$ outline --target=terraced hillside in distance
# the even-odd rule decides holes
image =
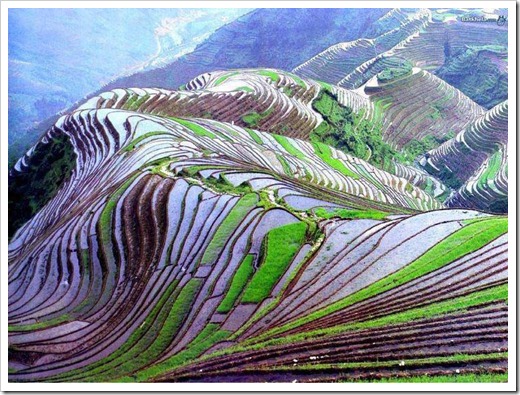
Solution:
[[[361,17],[343,34],[328,26],[322,38],[296,56],[294,43],[287,59],[274,59],[285,46],[297,41],[303,25],[285,27],[287,43],[274,45],[270,59],[260,49],[272,45],[268,27],[298,14],[304,22],[312,12],[284,10],[275,19],[272,12],[251,12],[216,32],[196,50],[141,81],[133,74],[124,86],[112,86],[85,99],[57,119],[9,170],[7,277],[8,287],[8,383],[170,383],[345,383],[390,382],[473,382],[509,383],[508,174],[507,23],[462,23],[460,17],[502,15],[502,10],[442,9],[387,9],[361,16],[359,9],[347,14]],[[248,43],[263,43],[250,61],[243,58],[255,51]],[[246,27],[263,22],[258,36]],[[329,17],[338,23],[343,14],[336,9]],[[481,75],[469,76],[470,62]],[[485,80],[480,91],[470,87]],[[176,88],[171,83],[187,76]],[[315,15],[325,18],[325,8]],[[160,83],[166,72],[173,74]]]
[[[423,156],[420,162],[427,171],[441,179],[444,183],[456,188],[460,188],[447,202],[448,206],[465,207],[471,207],[498,212],[507,212],[507,156],[508,128],[508,102],[506,101],[488,111],[461,131],[455,137]]]
[[[460,23],[461,17],[490,18],[497,18],[482,10],[433,9],[395,9],[377,21],[387,29],[374,29],[370,37],[335,44],[293,69],[293,72],[302,77],[318,79],[350,89],[356,89],[383,70],[405,60],[411,62],[413,66],[424,69],[436,74],[471,98],[488,109],[507,98],[507,26],[494,23]],[[507,17],[507,11],[500,10],[502,16]]]

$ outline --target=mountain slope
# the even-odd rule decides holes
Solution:
[[[9,309],[10,381],[108,381],[247,380],[280,380],[280,372],[290,371],[282,380],[332,380],[369,377],[374,357],[384,361],[388,351],[396,352],[409,364],[408,375],[424,371],[440,375],[446,360],[466,374],[472,372],[477,363],[500,372],[507,370],[507,329],[504,313],[507,290],[507,219],[465,210],[417,211],[441,207],[431,197],[403,180],[332,148],[207,119],[166,117],[119,108],[88,108],[91,104],[122,103],[130,94],[149,97],[137,106],[143,112],[152,96],[172,97],[169,92],[150,89],[140,92],[136,89],[107,95],[60,119],[39,144],[67,136],[76,154],[74,170],[47,204],[16,233],[9,246]],[[30,171],[38,146],[19,161],[11,176]],[[408,328],[427,328],[428,343],[415,333],[403,339],[399,328],[404,319]],[[477,320],[490,337],[477,343],[471,326]],[[359,343],[375,344],[367,354],[352,355]],[[395,335],[380,338],[380,328]],[[398,344],[405,342],[412,348],[405,352]],[[345,370],[345,363],[364,372]],[[444,314],[452,314],[447,328]],[[243,359],[239,372],[233,367]],[[310,364],[297,364],[306,357]],[[205,361],[196,358],[206,353]]]
[[[382,82],[378,76],[374,77],[365,84],[362,89],[368,96],[373,105],[366,116],[374,122],[383,122],[383,138],[392,145],[401,148],[413,140],[419,141],[428,136],[443,137],[451,131],[459,130],[483,113],[483,109],[455,88],[428,72],[414,67],[409,74]]]
[[[419,9],[405,10],[393,9],[388,15],[388,19],[393,21],[392,29],[384,30],[373,29],[374,36],[336,44],[298,66],[292,71],[301,76],[320,79],[350,89],[356,89],[378,73],[389,67],[407,61],[413,65],[430,71],[462,91],[473,100],[489,108],[494,104],[493,100],[503,101],[507,96],[507,63],[505,54],[507,43],[507,26],[500,26],[495,23],[465,23],[460,20],[464,17],[476,17],[495,18],[499,15],[508,15],[504,10],[494,10],[490,15],[484,10],[441,10]],[[470,72],[477,69],[482,72]]]
[[[386,13],[389,9],[258,9],[219,29],[191,53],[184,56],[164,68],[144,73],[138,73],[112,82],[105,86],[105,90],[117,87],[161,85],[161,87],[173,89],[199,75],[211,71],[221,69],[257,67],[268,67],[288,70],[323,49],[340,41],[356,39],[362,37],[368,26]]]
[[[451,187],[457,190],[446,202],[451,207],[471,207],[501,213],[507,212],[507,198],[508,182],[507,178],[508,108],[508,101],[504,101],[485,113],[458,133],[454,138],[447,141],[437,148],[425,154],[420,160],[420,164],[431,174],[435,176]]]

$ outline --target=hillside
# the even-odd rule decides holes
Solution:
[[[367,113],[366,117],[375,122],[382,122],[383,128],[383,139],[393,146],[400,149],[413,141],[420,141],[429,136],[440,138],[461,129],[484,112],[483,109],[459,91],[427,71],[417,68],[413,68],[410,73],[381,82],[380,73],[367,82],[362,88],[364,92],[369,98],[373,106]]]
[[[442,180],[446,185],[459,190],[448,201],[450,206],[461,207],[476,207],[496,212],[507,212],[507,153],[508,131],[508,104],[506,100],[485,113],[458,133],[454,138],[447,141],[437,148],[425,154],[420,161],[421,165],[431,174]]]
[[[156,70],[148,70],[111,81],[105,88],[84,98],[67,111],[38,125],[46,131],[8,169],[8,242],[5,271],[7,294],[8,379],[13,388],[32,383],[226,383],[509,382],[509,353],[508,213],[509,125],[507,92],[507,21],[472,22],[465,17],[502,16],[501,9],[285,9],[257,9],[220,28],[192,51]],[[170,19],[161,26],[172,34],[180,28]]]
[[[387,15],[395,22],[390,30],[373,30],[374,36],[336,44],[323,51],[295,68],[293,72],[302,77],[315,78],[349,89],[356,89],[380,72],[389,67],[396,67],[404,61],[411,62],[412,66],[428,70],[463,92],[473,100],[488,108],[507,98],[507,55],[505,55],[507,44],[507,26],[499,26],[495,24],[464,23],[459,20],[463,17],[491,17],[482,10],[445,10],[418,9],[406,10],[394,9]]]
[[[116,108],[89,108],[93,102],[60,119],[11,172],[13,179],[32,170],[33,153],[70,143],[76,155],[72,172],[32,219],[19,229],[9,245],[9,332],[11,381],[78,381],[213,380],[313,380],[364,379],[377,367],[379,374],[446,374],[457,368],[465,374],[475,372],[477,364],[502,373],[507,365],[507,333],[504,298],[507,294],[507,219],[465,210],[417,211],[441,207],[425,193],[398,178],[332,148],[212,120],[197,118],[172,118],[145,113],[146,101],[158,103],[151,95],[172,97],[168,91],[134,90],[104,95]],[[140,113],[124,108],[129,93],[149,95],[139,106]],[[473,319],[486,329],[490,339],[474,343]],[[407,370],[386,362],[389,352],[406,362]],[[399,328],[405,322],[414,340],[406,341]],[[359,342],[378,345],[353,354]],[[235,361],[245,360],[237,372]],[[420,346],[423,336],[432,343]],[[393,335],[381,337],[381,330]],[[447,248],[450,254],[438,255]]]
[[[13,9],[9,15],[9,125],[8,132],[11,160],[16,161],[52,125],[46,124],[35,130],[39,123],[72,106],[80,99],[120,76],[132,74],[169,63],[174,59],[193,50],[201,39],[225,24],[224,20],[232,20],[252,10],[250,9],[184,9],[129,8],[125,10],[110,7],[102,12],[97,9],[48,8],[44,9]],[[81,56],[73,56],[76,52],[81,52]],[[127,23],[116,23],[124,19]]]

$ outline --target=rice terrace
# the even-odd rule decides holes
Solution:
[[[151,31],[125,45],[151,49],[137,68],[138,53],[122,61],[126,47],[98,40],[101,28],[67,57],[62,68],[51,66],[62,36],[55,32],[56,45],[38,58],[38,30],[20,34],[44,9],[9,9],[9,120],[8,234],[8,266],[2,279],[7,290],[8,322],[2,321],[8,342],[8,383],[180,383],[281,383],[367,383],[508,382],[508,62],[508,28],[515,32],[506,8],[265,8],[220,11],[218,26],[208,9],[171,9],[173,22],[163,21],[160,9],[112,9],[125,17],[115,19],[107,34],[133,22]],[[75,14],[89,20],[109,9],[47,9],[48,18],[61,18],[64,30],[73,31]],[[106,45],[107,60],[79,59],[93,53],[87,46]],[[51,74],[59,72],[63,88],[55,89]],[[78,92],[82,72],[91,85]],[[197,27],[201,39],[188,42]]]

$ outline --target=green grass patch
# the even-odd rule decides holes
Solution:
[[[99,233],[101,237],[102,244],[105,250],[109,250],[111,245],[111,237],[112,233],[111,230],[113,211],[116,206],[118,201],[127,189],[134,181],[137,177],[138,173],[132,176],[126,181],[111,195],[106,204],[100,216],[98,224]],[[113,257],[113,253],[108,254]]]
[[[292,73],[288,73],[289,76],[292,77],[295,82],[303,89],[307,89],[307,86],[303,80],[296,75]]]
[[[323,161],[336,170],[337,170],[342,174],[346,176],[358,180],[359,176],[348,168],[346,166],[341,160],[332,157],[332,152],[330,147],[324,144],[315,141],[312,144],[314,148],[315,154],[323,160]]]
[[[379,73],[378,72],[377,78],[378,82],[383,83],[387,83],[412,74],[412,64],[408,61],[404,61],[400,66],[396,67],[391,67],[387,68]]]
[[[293,174],[290,166],[286,159],[281,155],[280,154],[276,154],[276,156],[278,160],[282,166],[283,170],[286,175],[291,175]]]
[[[257,74],[268,77],[275,83],[279,81],[280,77],[277,72],[266,70],[261,70],[257,72]]]
[[[123,152],[129,152],[133,150],[137,144],[146,139],[153,136],[165,134],[165,132],[155,131],[151,132],[148,132],[131,141],[130,143],[123,148],[122,149]]]
[[[207,186],[213,190],[221,193],[243,195],[253,192],[247,181],[239,185],[235,186],[228,181],[226,177],[222,174],[217,178],[211,177],[205,178],[196,174],[191,177],[198,178],[203,184]]]
[[[272,106],[262,113],[252,112],[245,114],[241,117],[242,121],[246,123],[249,127],[256,128],[259,124],[261,120],[267,117],[272,113],[273,109]]]
[[[30,324],[14,325],[8,325],[8,332],[22,332],[38,330],[47,328],[59,325],[68,322],[75,320],[70,314],[65,314],[60,316],[46,321],[38,322]]]
[[[373,117],[366,119],[364,109],[355,114],[352,109],[340,103],[336,94],[332,92],[332,86],[320,82],[323,88],[312,103],[313,109],[321,114],[323,121],[311,132],[310,140],[323,143],[359,158],[365,159],[370,163],[382,169],[389,170],[396,159],[401,161],[400,154],[382,139],[382,116],[383,106],[393,104],[387,99],[383,99],[374,103],[375,112]]]
[[[145,96],[140,96],[136,94],[134,94],[129,98],[131,99],[127,100],[123,106],[123,109],[134,111],[138,110],[140,106],[146,102],[149,98],[151,96],[148,94],[143,95]]]
[[[248,254],[241,263],[234,276],[232,280],[229,288],[224,298],[218,307],[217,310],[218,313],[227,313],[231,310],[235,303],[238,298],[242,292],[246,284],[252,276],[254,269],[253,270],[254,255]]]
[[[235,89],[238,91],[242,91],[252,93],[254,93],[254,90],[251,88],[247,86],[242,86]]]
[[[456,135],[454,131],[450,131],[442,137],[438,137],[431,135],[426,136],[420,140],[412,140],[404,146],[401,152],[405,163],[412,163],[418,156],[438,147],[445,142],[452,138]],[[439,110],[436,110],[439,115],[440,116]]]
[[[231,77],[235,75],[239,74],[239,72],[229,72],[231,73],[226,73],[226,74],[220,77],[215,81],[214,86],[217,86],[221,84]]]
[[[337,209],[330,210],[321,207],[315,210],[314,209],[314,214],[321,218],[326,219],[334,218],[351,219],[373,219],[380,220],[385,219],[390,214],[383,212],[369,209],[365,210],[359,210]]]
[[[497,150],[489,159],[487,163],[487,167],[478,180],[478,185],[482,187],[483,185],[487,185],[488,181],[493,180],[496,176],[500,169],[500,166],[502,162],[502,154],[500,150]]]
[[[245,129],[253,140],[258,144],[262,145],[263,143],[262,139],[259,137],[258,133],[257,133],[253,130],[249,128],[245,128]]]
[[[333,89],[331,84],[323,81],[316,81],[324,90],[330,93],[332,90]]]
[[[207,130],[203,127],[193,122],[178,118],[171,117],[169,118],[173,120],[186,127],[192,131],[198,136],[214,138],[216,137],[215,134]]]
[[[217,259],[227,241],[240,224],[245,217],[258,203],[258,195],[255,193],[251,193],[243,196],[237,203],[222,222],[218,228],[205,251],[200,264],[203,265],[213,264]]]
[[[307,230],[307,224],[303,222],[298,222],[273,229],[269,231],[264,241],[265,257],[245,290],[241,300],[242,303],[258,303],[268,297],[273,287],[278,281],[304,243]]]

